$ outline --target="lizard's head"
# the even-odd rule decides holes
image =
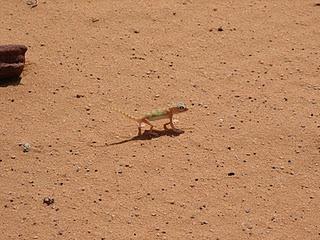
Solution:
[[[177,103],[173,108],[172,106],[171,110],[174,114],[181,113],[187,111],[188,111],[188,109],[184,103],[180,102],[181,103]]]

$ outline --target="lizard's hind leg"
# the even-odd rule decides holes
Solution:
[[[152,131],[154,126],[147,120],[146,119],[142,119],[142,120],[137,121],[138,127],[138,136],[141,136],[142,134],[142,128],[144,124],[146,124],[150,126],[150,131],[149,129],[150,133]]]
[[[150,126],[149,133],[155,136],[159,135],[155,132],[153,132],[153,130],[154,126],[146,119],[143,119],[142,122],[145,123]]]
[[[150,129],[148,130],[152,131],[154,127],[147,119],[143,119],[142,122],[145,123],[150,126]]]
[[[165,123],[163,127],[164,127],[165,130],[170,130],[166,127],[170,124],[172,123],[170,122],[166,123]]]
[[[141,136],[143,134],[141,133],[142,127],[142,123],[140,120],[138,123],[138,136]]]

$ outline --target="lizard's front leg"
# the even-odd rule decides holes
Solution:
[[[173,115],[170,116],[170,121],[168,123],[164,124],[164,129],[167,130],[168,130],[167,125],[169,125],[169,123],[173,131],[179,133],[183,132],[183,131],[175,127],[173,123]]]
[[[170,124],[172,128],[172,125],[174,129],[174,127],[172,122],[173,116],[172,114],[169,115],[169,119],[170,121],[169,122],[164,124],[164,129],[166,130],[170,130],[166,127]]]

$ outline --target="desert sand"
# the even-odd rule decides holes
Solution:
[[[315,0],[244,0],[240,1],[196,0],[159,1],[73,0],[39,0],[37,5],[32,5],[32,1],[15,0],[7,1],[0,2],[0,44],[25,44],[28,48],[25,67],[20,83],[0,83],[0,240],[31,239],[174,239],[202,239],[224,240],[235,239],[320,239],[320,26],[320,2]],[[163,129],[163,121],[154,122],[160,135],[137,137],[136,123],[113,111],[112,106],[135,116],[141,116],[147,111],[181,101],[187,104],[189,111],[176,116],[176,126],[185,132],[177,135]],[[30,144],[24,152],[23,144]]]

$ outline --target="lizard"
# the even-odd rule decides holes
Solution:
[[[169,122],[168,122],[163,125],[165,130],[168,130],[167,126],[170,125],[173,131],[178,132],[182,131],[178,129],[174,126],[173,121],[173,115],[176,114],[188,111],[187,107],[184,103],[180,102],[175,105],[165,109],[155,109],[145,114],[144,116],[137,118],[129,114],[118,109],[114,108],[112,109],[122,114],[128,118],[137,122],[138,126],[138,136],[142,136],[141,131],[143,122],[144,123],[150,126],[150,130],[148,131],[152,132],[154,125],[150,122],[162,119],[169,119]]]

